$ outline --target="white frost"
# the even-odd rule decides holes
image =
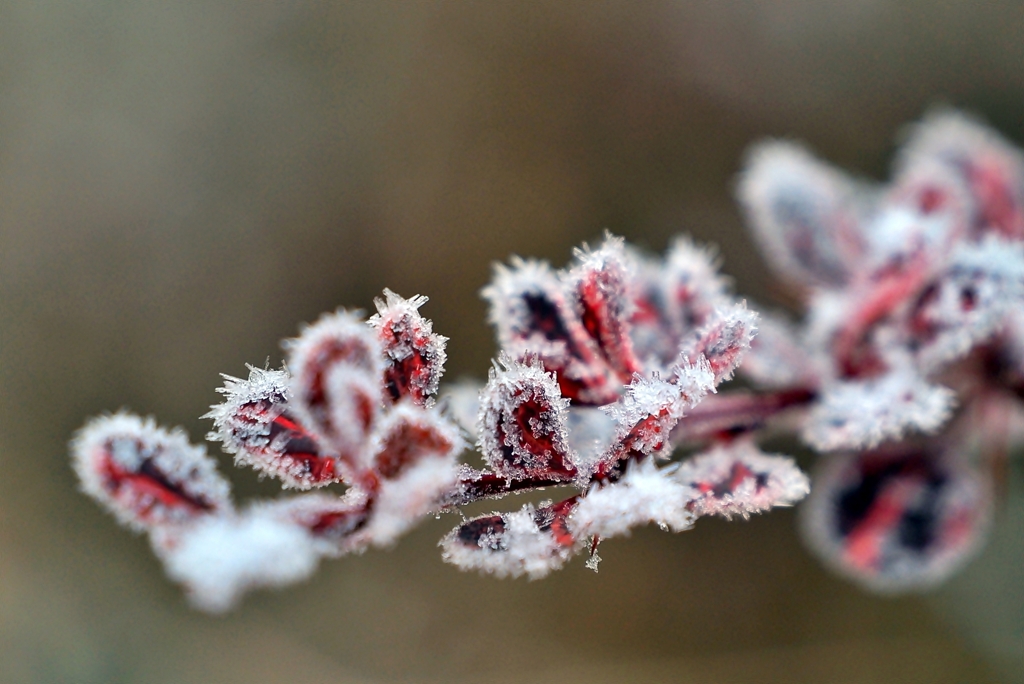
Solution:
[[[833,383],[825,388],[816,406],[811,410],[803,430],[803,437],[807,443],[821,451],[871,448],[886,440],[897,439],[914,430],[925,433],[934,432],[949,418],[956,402],[956,394],[947,388],[929,383],[911,371],[900,370],[881,377],[863,381]]]
[[[230,485],[217,471],[215,462],[208,456],[204,447],[191,445],[187,436],[180,428],[170,431],[158,426],[152,418],[144,418],[124,412],[92,419],[76,435],[71,444],[72,465],[79,478],[82,490],[112,512],[122,524],[136,530],[145,530],[155,525],[187,522],[200,513],[179,507],[168,507],[144,490],[126,483],[115,490],[110,489],[111,479],[104,462],[109,459],[127,474],[138,474],[143,467],[148,468],[171,485],[179,487],[190,498],[204,501],[214,510],[231,510]],[[141,511],[147,511],[145,520],[139,516]]]
[[[820,161],[800,146],[785,141],[771,141],[754,147],[750,152],[737,189],[737,195],[755,235],[778,275],[805,285],[836,287],[848,280],[860,247],[857,229],[865,192],[863,188],[840,171]]]
[[[674,478],[697,491],[692,507],[694,515],[719,515],[729,519],[736,515],[746,518],[751,514],[764,512],[774,507],[791,506],[805,497],[810,490],[810,481],[791,458],[763,453],[753,442],[741,441],[718,447],[684,461],[675,472]]]
[[[535,518],[536,511],[530,504],[518,511],[501,515],[504,528],[500,533],[482,536],[477,545],[470,545],[458,537],[458,527],[441,540],[442,559],[464,570],[475,570],[500,577],[518,577],[526,574],[530,579],[538,579],[561,567],[576,552],[577,548],[559,545],[550,531],[541,530]]]
[[[696,517],[686,506],[698,495],[696,491],[673,478],[670,468],[658,469],[650,458],[641,463],[631,465],[625,476],[615,483],[594,487],[582,499],[570,518],[570,525],[575,537],[582,539],[594,535],[604,538],[624,535],[637,526],[654,523],[665,529],[680,532],[691,528]]]
[[[312,537],[302,526],[283,521],[265,511],[251,509],[240,516],[223,516],[206,518],[179,536],[171,547],[156,546],[157,553],[163,558],[169,577],[185,585],[191,601],[196,607],[209,612],[223,612],[234,606],[243,593],[252,588],[282,586],[306,579],[315,571],[319,559]]]

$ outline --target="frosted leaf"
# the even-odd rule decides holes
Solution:
[[[991,484],[963,455],[932,453],[923,449],[828,456],[814,477],[815,487],[807,503],[801,507],[802,528],[811,548],[833,569],[872,590],[888,593],[932,588],[956,572],[973,557],[986,534],[991,518]]]
[[[325,315],[314,324],[303,329],[298,338],[286,341],[284,345],[288,355],[287,366],[292,375],[291,406],[300,422],[326,443],[349,458],[355,458],[381,406],[383,391],[383,355],[375,333],[354,313],[341,310]]]
[[[918,163],[923,158],[943,163],[962,176],[970,189],[976,210],[973,222],[976,231],[990,231],[1012,238],[1024,238],[1024,159],[1017,149],[994,131],[960,112],[942,111],[927,117],[912,129],[912,134],[900,154],[899,167],[904,168]]]
[[[576,537],[580,539],[595,535],[604,538],[628,534],[631,528],[652,523],[676,532],[691,529],[696,516],[687,507],[698,493],[672,477],[669,469],[658,469],[650,458],[638,464],[634,462],[617,482],[594,486],[580,501],[570,518],[570,527]]]
[[[750,151],[736,192],[755,236],[778,275],[805,285],[837,287],[848,281],[861,251],[858,228],[865,191],[841,172],[820,161],[797,144],[779,141],[758,144]]]
[[[745,302],[728,306],[718,308],[708,322],[698,330],[693,341],[685,346],[682,353],[689,358],[705,357],[714,373],[716,387],[721,382],[731,379],[734,371],[749,348],[757,330],[757,313],[748,309]]]
[[[207,516],[176,538],[173,545],[156,545],[155,549],[164,562],[168,574],[172,579],[185,585],[191,603],[197,608],[214,613],[225,612],[235,605],[244,592],[254,588],[282,586],[304,580],[312,574],[318,565],[319,557],[309,531],[298,525],[286,522],[260,509],[251,509],[240,515]]]
[[[691,509],[696,516],[717,515],[730,519],[735,516],[746,518],[751,514],[760,513],[779,506],[791,506],[805,497],[810,489],[809,480],[791,458],[765,454],[750,441],[738,441],[695,456],[681,463],[673,477],[695,491]]]
[[[169,431],[156,425],[154,420],[124,413],[93,418],[76,435],[71,444],[72,465],[80,480],[82,490],[112,512],[120,522],[135,530],[150,530],[159,526],[184,524],[214,514],[219,514],[232,510],[229,484],[217,473],[215,462],[207,454],[204,447],[191,445],[182,429]]]
[[[408,401],[403,401],[392,408],[380,424],[374,437],[374,452],[373,469],[385,479],[394,479],[407,469],[426,459],[434,458],[453,459],[464,449],[464,443],[456,427],[435,411],[424,409]]]
[[[635,376],[633,382],[626,387],[622,398],[616,403],[602,408],[616,424],[616,438],[592,472],[582,473],[589,477],[604,477],[627,459],[651,455],[668,449],[671,432],[687,409],[695,405],[710,391],[714,391],[713,374],[707,361],[702,357],[698,357],[697,363],[692,365],[684,358],[673,370],[673,377],[667,381],[654,374],[651,378]]]
[[[751,342],[750,349],[744,356],[738,370],[758,386],[765,388],[810,387],[817,386],[820,377],[814,353],[808,348],[790,323],[780,315],[761,312],[757,322],[757,334]]]
[[[529,504],[519,511],[478,517],[457,527],[441,541],[443,560],[465,570],[475,570],[502,578],[526,575],[531,579],[540,579],[561,566],[578,551],[578,545],[566,527],[566,518],[572,506],[571,501],[537,510]]]
[[[903,261],[917,254],[933,256],[943,255],[953,241],[966,234],[969,228],[973,209],[972,201],[963,180],[946,166],[930,160],[925,160],[906,169],[897,179],[872,218],[865,226],[864,233],[870,254],[869,265],[876,268]]]
[[[436,456],[423,459],[407,467],[395,478],[382,481],[373,501],[368,523],[355,534],[353,544],[357,545],[368,544],[378,547],[388,547],[395,543],[400,536],[417,524],[429,513],[440,510],[458,486],[459,470],[453,457],[440,457]]]
[[[591,250],[586,245],[573,251],[578,263],[563,278],[566,291],[572,294],[577,315],[602,356],[624,383],[632,374],[642,369],[633,352],[629,324],[633,303],[630,290],[633,274],[629,267],[623,240],[609,234],[599,249]]]
[[[677,339],[681,339],[706,323],[717,307],[728,301],[729,280],[719,272],[720,266],[716,251],[711,247],[697,245],[690,237],[677,237],[672,243],[665,258],[663,280],[671,325]]]
[[[331,443],[338,451],[343,463],[358,472],[368,467],[372,451],[370,442],[374,429],[380,424],[382,414],[382,395],[380,382],[361,369],[354,368],[346,364],[338,364],[326,375],[324,384],[330,412]]]
[[[497,474],[510,478],[563,476],[569,479],[575,474],[571,465],[573,458],[567,443],[567,410],[570,402],[562,397],[555,376],[544,371],[538,363],[523,364],[502,356],[489,374],[489,380],[481,394],[481,404],[478,422],[479,448],[488,464]]]
[[[499,343],[503,348],[518,340],[525,340],[537,336],[552,341],[563,341],[569,337],[567,320],[570,316],[567,303],[559,279],[546,262],[513,257],[510,267],[500,263],[494,265],[494,274],[491,284],[482,290],[481,295],[489,302],[489,321],[497,330]]]
[[[718,307],[727,303],[728,282],[718,271],[718,261],[712,249],[698,246],[690,238],[682,237],[674,241],[664,261],[648,258],[636,253],[628,253],[633,264],[634,278],[631,335],[636,353],[644,362],[648,371],[663,370],[674,362],[680,352],[680,341],[690,336],[701,326],[706,323]]]
[[[911,371],[896,371],[884,376],[862,381],[833,383],[824,389],[818,403],[811,411],[803,430],[803,437],[807,443],[821,451],[873,448],[883,441],[897,439],[912,431],[927,433],[934,432],[948,419],[955,404],[955,393],[947,388],[931,384]]]
[[[340,481],[336,457],[322,452],[316,440],[297,422],[289,411],[290,377],[286,371],[266,370],[250,366],[247,380],[224,375],[225,385],[217,390],[226,397],[223,403],[211,407],[211,411],[202,417],[213,419],[215,429],[206,435],[208,440],[222,443],[223,451],[234,455],[236,465],[247,465],[263,473],[280,479],[285,487],[308,489]]]
[[[625,436],[646,418],[666,415],[678,420],[686,409],[694,407],[709,392],[714,391],[714,378],[712,369],[704,357],[698,356],[696,362],[691,364],[685,357],[674,367],[670,379],[664,380],[657,373],[647,377],[638,375],[625,387],[623,396],[615,403],[600,408],[617,423],[617,433],[619,437]]]
[[[630,334],[634,352],[648,370],[662,369],[673,362],[678,352],[678,341],[680,337],[672,321],[667,291],[669,290],[661,261],[633,252],[630,256],[633,263],[632,268],[636,274],[631,288],[633,299],[630,321]]]
[[[619,382],[580,320],[579,315],[568,299],[561,278],[545,263],[513,258],[511,267],[496,264],[493,282],[481,292],[490,304],[489,320],[496,328],[501,349],[515,360],[538,358],[549,372],[556,373],[563,395],[573,400],[592,405],[600,405],[614,400]]]
[[[656,375],[646,377],[637,375],[625,389],[623,395],[616,403],[605,406],[600,409],[613,420],[616,426],[616,436],[620,439],[629,433],[635,426],[648,417],[671,414],[680,417],[683,411],[679,386]]]
[[[374,299],[378,313],[370,318],[368,322],[377,332],[385,358],[384,383],[387,396],[394,402],[409,396],[417,405],[430,406],[436,393],[446,360],[445,346],[448,339],[432,332],[432,321],[422,317],[418,310],[428,299],[423,296],[416,296],[410,299],[405,299],[385,288],[385,300]]]
[[[992,337],[1004,322],[1009,314],[1024,305],[1024,246],[1018,242],[1009,242],[993,236],[988,236],[979,243],[959,244],[951,256],[949,265],[933,287],[926,291],[918,303],[912,320],[911,343],[923,368],[930,371],[965,355],[976,345]]]

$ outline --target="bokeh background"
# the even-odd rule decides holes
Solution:
[[[884,178],[900,128],[937,104],[966,107],[1018,142],[1024,139],[1024,10],[1017,3],[868,0],[493,2],[322,2],[314,0],[5,0],[0,7],[0,682],[335,682],[930,682],[1024,681],[1024,471],[1012,468],[990,545],[967,570],[937,592],[898,599],[871,596],[828,574],[802,549],[790,510],[743,522],[704,521],[683,536],[649,530],[604,545],[600,575],[584,570],[580,561],[542,582],[496,581],[443,566],[435,542],[456,520],[430,520],[392,550],[325,563],[312,581],[280,592],[252,594],[236,612],[217,619],[190,611],[147,547],[75,490],[66,443],[86,417],[125,406],[201,437],[220,372],[243,374],[245,363],[280,363],[279,340],[337,305],[366,308],[383,287],[432,297],[424,311],[451,340],[448,378],[483,377],[495,348],[478,295],[494,262],[515,253],[566,262],[572,246],[610,230],[656,252],[682,231],[718,245],[739,292],[766,306],[781,303],[746,235],[730,192],[746,146],[767,135],[801,138],[830,160],[869,177]],[[242,498],[276,491],[249,472],[232,472]]]

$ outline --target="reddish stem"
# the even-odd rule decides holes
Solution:
[[[804,388],[793,388],[766,394],[759,394],[751,392],[738,392],[708,397],[681,419],[671,433],[672,443],[702,442],[715,438],[728,438],[760,428],[770,419],[788,409],[806,405],[816,398],[814,391]]]

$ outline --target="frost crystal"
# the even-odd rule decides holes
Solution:
[[[895,372],[883,377],[864,381],[839,383],[830,386],[820,402],[811,413],[803,432],[804,439],[815,448],[824,451],[873,448],[885,440],[898,439],[912,430],[930,434],[938,429],[949,417],[956,402],[955,393],[949,389],[928,383],[912,372]]]
[[[217,390],[226,396],[225,402],[211,407],[211,411],[202,417],[214,420],[214,430],[207,434],[208,441],[221,442],[224,451],[234,455],[236,465],[248,465],[263,473],[280,479],[285,487],[304,489],[324,486],[341,480],[336,456],[322,453],[310,434],[295,419],[287,407],[290,393],[290,375],[285,371],[265,370],[250,366],[248,379],[244,380],[225,375],[225,386]]]
[[[610,537],[621,536],[628,533],[632,527],[653,523],[677,533],[691,528],[697,516],[688,506],[697,496],[697,491],[682,483],[663,469],[658,469],[650,459],[628,469],[625,476],[614,484],[596,486],[582,499],[570,519],[570,527],[578,538],[585,538],[589,536]]]
[[[757,331],[757,314],[747,309],[746,302],[718,309],[708,322],[697,331],[694,342],[685,349],[684,355],[689,358],[704,357],[713,371],[715,385],[730,379],[741,360],[749,349]]]
[[[423,318],[417,310],[429,300],[421,295],[406,300],[389,290],[384,289],[385,299],[376,299],[375,303],[378,313],[369,319],[370,326],[377,330],[385,357],[385,382],[386,394],[393,402],[409,396],[414,403],[423,406],[431,405],[436,394],[447,357],[445,349],[447,338],[433,333],[431,321]]]
[[[670,380],[663,380],[656,374],[650,377],[635,376],[632,382],[627,386],[621,399],[602,408],[616,423],[618,437],[622,440],[633,439],[631,446],[646,454],[660,448],[667,438],[667,434],[683,415],[686,410],[694,406],[710,392],[714,390],[714,376],[710,365],[703,356],[698,356],[696,363],[691,364],[684,358],[675,366]]]
[[[564,513],[544,508],[538,510],[528,504],[519,511],[480,517],[465,523],[454,530],[441,541],[443,559],[465,570],[476,570],[499,577],[518,577],[526,574],[530,579],[538,579],[561,567],[577,550],[573,539],[565,531]]]

